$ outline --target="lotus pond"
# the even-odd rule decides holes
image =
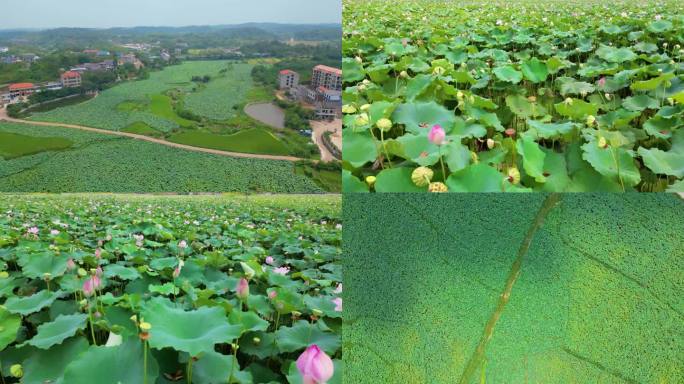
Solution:
[[[684,306],[683,287],[684,254],[681,231],[684,226],[684,200],[673,194],[568,194],[554,195],[536,194],[468,194],[464,195],[372,194],[345,194],[344,211],[344,337],[345,382],[358,384],[373,383],[439,384],[466,383],[664,383],[671,384],[684,382]]]
[[[191,196],[69,195],[0,195],[0,359],[3,382],[92,384],[187,383],[303,383],[294,360],[314,344],[334,360],[334,375],[328,383],[341,383],[341,229],[339,196]]]
[[[429,0],[371,1],[347,0],[343,2],[344,144],[344,191],[406,192],[417,191],[490,192],[513,191],[684,191],[684,2],[671,0],[649,0],[643,1],[473,0],[437,3]]]

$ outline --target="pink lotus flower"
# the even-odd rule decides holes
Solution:
[[[27,231],[27,233],[33,235],[37,236],[39,232],[39,229],[36,227],[30,227]]]
[[[101,249],[99,248],[98,247],[95,251],[95,255],[96,259],[100,259],[101,257]]]
[[[325,384],[333,376],[334,370],[334,366],[330,357],[315,344],[312,344],[299,356],[296,362],[296,366],[302,377],[304,384]]]
[[[269,299],[273,300],[274,299],[276,298],[277,294],[277,292],[275,291],[270,291],[268,294]]]
[[[68,270],[72,270],[76,268],[76,265],[73,259],[69,258],[67,261],[66,265]]]
[[[335,294],[339,294],[342,293],[343,287],[342,283],[338,283],[338,285],[337,285],[335,290],[333,291]]]
[[[606,83],[606,79],[605,77],[601,77],[598,81],[598,86],[600,87],[604,87]]]
[[[428,134],[428,139],[433,143],[437,145],[441,145],[443,142],[445,138],[445,132],[443,128],[439,125],[435,123]]]
[[[181,240],[178,245],[178,248],[183,249],[187,248],[187,242],[185,240]]]
[[[89,278],[85,280],[85,281],[82,288],[83,292],[86,297],[89,297],[93,294],[95,290],[93,283],[93,278]]]
[[[288,267],[281,267],[277,268],[274,268],[273,272],[277,274],[283,275],[283,276],[287,274],[290,270],[290,268]]]
[[[99,265],[95,270],[95,276],[97,277],[101,277],[103,273],[103,271],[101,267]]]
[[[58,230],[53,229],[53,230],[50,231],[50,234],[53,236],[55,236],[59,235],[60,231]]]
[[[245,278],[241,278],[239,282],[238,283],[236,290],[236,296],[242,300],[246,300],[249,295],[249,286],[248,282]]]
[[[338,312],[342,312],[342,298],[338,298],[340,297],[333,299],[332,302],[336,305],[334,309],[334,310]]]
[[[266,264],[271,265],[273,265],[274,261],[274,258],[271,256],[267,256],[265,260]]]

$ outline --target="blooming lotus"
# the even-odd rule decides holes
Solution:
[[[333,292],[337,294],[338,294],[342,293],[343,287],[342,283],[338,283],[338,285],[337,285],[335,290]]]
[[[278,268],[274,268],[273,272],[277,274],[284,275],[286,275],[290,270],[290,268],[288,267],[280,267]]]
[[[274,262],[274,258],[272,256],[268,256],[267,258],[266,256],[265,263],[269,265],[273,265]]]
[[[181,240],[178,244],[178,248],[183,249],[187,248],[187,242],[185,240]]]
[[[315,344],[312,344],[299,356],[296,362],[296,366],[302,377],[303,384],[324,384],[333,377],[334,370],[334,366],[330,357]]]
[[[335,306],[334,310],[338,312],[342,312],[342,298],[338,298],[340,297],[333,299],[332,301],[335,305]]]
[[[428,139],[433,143],[437,145],[441,145],[443,142],[445,138],[445,132],[443,128],[438,124],[433,125],[433,126],[428,134]]]

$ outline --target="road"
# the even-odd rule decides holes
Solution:
[[[342,143],[341,136],[342,121],[336,118],[333,122],[323,121],[317,121],[311,120],[310,123],[312,130],[312,140],[319,148],[321,155],[321,161],[326,162],[336,160],[334,156],[330,152],[327,147],[323,143],[322,136],[324,132],[328,131],[332,132],[331,138],[334,145],[340,148]]]
[[[0,121],[4,121],[41,126],[47,126],[77,129],[101,134],[117,136],[140,140],[175,148],[192,151],[231,157],[260,159],[289,161],[293,162],[305,159],[297,157],[246,153],[234,152],[198,147],[176,143],[165,140],[137,134],[132,133],[108,130],[79,125],[59,123],[33,121],[11,118],[6,114],[6,108],[0,108]]]

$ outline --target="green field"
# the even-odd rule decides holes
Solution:
[[[345,315],[343,343],[347,382],[358,384],[373,383],[439,384],[454,383],[680,383],[684,381],[684,298],[681,294],[684,263],[680,230],[684,227],[684,202],[674,194],[623,195],[613,194],[513,195],[491,194],[443,195],[353,194],[345,196],[343,241],[345,249]]]
[[[23,124],[0,123],[0,135],[21,135],[31,137],[30,142],[46,143],[46,138],[53,142],[74,142],[70,149],[58,151],[47,151],[48,147],[38,147],[42,152],[7,160],[0,159],[0,192],[174,192],[266,192],[297,193],[324,192],[312,180],[294,173],[294,164],[290,162],[226,157],[182,150],[142,141],[105,135],[65,128],[34,126]]]
[[[191,128],[196,123],[190,120],[184,119],[177,115],[173,108],[172,101],[170,97],[165,95],[152,95],[150,98],[151,101],[150,106],[150,111],[156,115],[175,122],[181,127],[186,128]]]
[[[212,78],[209,83],[201,85],[196,92],[189,93],[184,100],[184,107],[198,115],[213,120],[223,121],[235,116],[237,112],[235,108],[244,103],[249,92],[253,86],[251,75],[252,64],[234,64],[229,64],[229,70],[225,73],[211,73]]]
[[[336,306],[342,290],[341,215],[341,196],[281,195],[252,195],[176,196],[91,194],[59,195],[0,195],[0,301],[0,377],[3,383],[17,383],[9,367],[20,363],[24,371],[20,383],[121,384],[303,383],[294,361],[310,344],[316,344],[332,358],[335,372],[327,384],[342,384],[341,309]],[[241,281],[249,288],[243,296],[237,289]],[[86,286],[96,280],[95,293]],[[31,232],[23,224],[31,223]]]
[[[142,122],[137,122],[128,126],[121,130],[123,132],[139,134],[148,136],[157,137],[162,137],[163,133],[152,128],[148,125]]]
[[[34,137],[16,133],[4,132],[0,132],[0,156],[6,160],[47,151],[63,150],[69,148],[73,143],[69,140],[65,138],[55,137]]]
[[[289,151],[287,147],[271,133],[265,130],[259,129],[244,130],[230,135],[221,135],[198,131],[187,131],[169,137],[169,141],[195,146],[235,152],[254,153],[260,153],[274,155],[288,155]]]

